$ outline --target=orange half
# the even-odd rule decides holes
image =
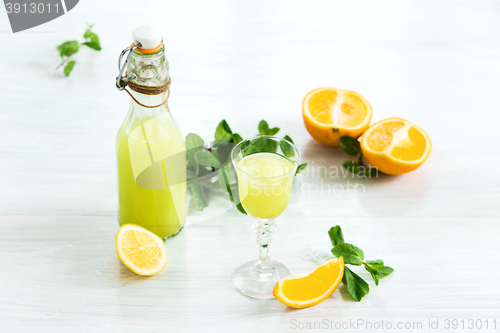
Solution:
[[[363,135],[361,142],[361,146],[364,156],[369,163],[385,173],[395,175],[406,173],[416,169],[425,162],[429,155],[431,150],[431,142],[429,136],[419,127],[406,120],[399,118],[390,118],[372,125]]]
[[[328,260],[327,262],[306,273],[288,276],[278,281],[275,286],[273,294],[281,303],[293,308],[303,308],[312,306],[320,303],[332,295],[339,285],[342,279],[344,270],[344,262],[342,257]]]
[[[333,88],[318,88],[308,93],[303,100],[303,117],[306,128],[313,138],[326,145],[333,146],[339,146],[340,137],[347,135],[358,138],[369,125],[372,115],[372,108],[368,101],[360,95],[352,91]]]

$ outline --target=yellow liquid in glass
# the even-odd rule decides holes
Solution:
[[[149,117],[141,119],[137,118],[131,124],[124,124],[120,129],[116,138],[118,161],[119,212],[119,225],[131,223],[140,225],[163,238],[176,233],[182,228],[186,219],[186,168],[185,145],[183,138],[176,125],[159,117]]]
[[[247,213],[254,217],[265,219],[273,218],[279,216],[287,206],[289,201],[294,175],[292,171],[294,167],[293,163],[287,159],[279,155],[270,153],[257,153],[245,157],[237,164],[238,188],[241,202]]]

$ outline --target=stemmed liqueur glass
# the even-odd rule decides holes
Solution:
[[[239,197],[246,212],[254,219],[253,228],[257,235],[257,241],[259,249],[259,258],[246,263],[237,270],[233,278],[234,285],[243,293],[254,298],[264,299],[273,298],[273,289],[277,281],[286,276],[290,275],[290,271],[282,264],[269,258],[269,247],[276,229],[275,219],[284,211],[288,204],[291,193],[295,173],[300,160],[300,153],[292,142],[281,138],[269,136],[260,136],[242,141],[232,149],[231,157],[237,176]]]

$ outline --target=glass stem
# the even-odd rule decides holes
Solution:
[[[254,268],[260,275],[274,275],[274,267],[270,261],[269,256],[269,245],[272,241],[275,232],[276,226],[276,222],[272,219],[255,219],[253,227],[257,235],[257,241],[259,248],[259,259]]]

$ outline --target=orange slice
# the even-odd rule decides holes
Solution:
[[[369,125],[372,115],[372,108],[368,101],[360,95],[354,92],[350,91],[333,88],[318,88],[308,93],[303,100],[303,117],[306,128],[313,138],[326,145],[333,146],[339,146],[340,137],[347,135],[358,138]]]
[[[281,303],[293,308],[303,308],[312,306],[320,303],[332,295],[339,285],[342,279],[344,270],[344,262],[342,257],[331,259],[325,263],[306,273],[288,276],[278,281],[275,286],[273,294]]]
[[[417,169],[429,156],[431,149],[431,142],[429,137],[422,129],[406,120],[399,118],[390,118],[372,125],[363,135],[361,142],[361,147],[363,154],[368,162],[383,172],[388,174],[395,175],[406,173]]]
[[[167,265],[166,251],[162,239],[153,233],[138,225],[132,224],[124,224],[119,230],[116,236],[116,243],[117,255],[121,262],[133,272],[142,276],[150,276],[158,273]]]

